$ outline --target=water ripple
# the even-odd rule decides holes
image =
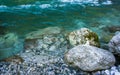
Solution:
[[[44,9],[48,9],[60,7],[64,7],[70,5],[74,5],[75,4],[83,6],[85,5],[86,7],[86,5],[90,6],[94,6],[107,5],[111,4],[113,3],[109,0],[101,0],[103,1],[97,0],[59,0],[57,1],[53,1],[49,3],[46,3],[36,2],[32,4],[25,4],[14,6],[10,6],[12,7],[4,5],[0,5],[0,12],[9,12],[17,10],[21,11],[25,11],[26,9],[27,13],[29,11],[34,11],[32,12],[36,11],[34,12],[39,11]]]

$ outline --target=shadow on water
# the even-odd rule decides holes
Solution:
[[[5,26],[0,26],[0,35],[4,35],[7,31],[7,27]]]

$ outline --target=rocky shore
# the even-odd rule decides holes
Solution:
[[[47,27],[49,28],[42,29],[26,34],[26,36],[24,40],[24,49],[23,47],[18,44],[19,46],[16,47],[16,41],[17,42],[18,42],[18,38],[15,34],[11,33],[7,34],[4,36],[0,37],[0,41],[2,41],[0,48],[1,48],[3,47],[1,46],[6,43],[7,45],[8,48],[12,46],[15,46],[13,49],[13,50],[9,49],[10,55],[9,53],[4,51],[2,55],[4,55],[4,57],[1,57],[0,66],[0,75],[120,75],[120,63],[117,62],[119,62],[120,46],[120,32],[117,32],[110,41],[107,45],[107,48],[105,49],[101,48],[99,38],[97,34],[91,30],[87,28],[82,28],[78,30],[70,32],[64,31],[65,30],[57,27]],[[8,56],[8,55],[5,54],[9,54],[9,59]],[[15,51],[17,52],[14,53],[14,51]],[[7,38],[4,37],[7,36]],[[15,36],[14,38],[12,37]],[[5,42],[10,42],[8,43]],[[12,54],[13,51],[13,55]]]

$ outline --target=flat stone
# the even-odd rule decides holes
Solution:
[[[41,29],[40,29],[36,31],[34,31],[26,35],[26,39],[37,39],[42,38],[43,35],[46,35],[53,34],[51,35],[55,34],[59,34],[61,32],[61,28],[57,27],[47,27],[49,28]]]

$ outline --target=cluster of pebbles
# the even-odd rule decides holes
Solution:
[[[10,75],[8,74],[13,75],[74,75],[79,74],[83,75],[86,73],[79,71],[79,73],[77,73],[75,69],[71,68],[70,70],[70,67],[66,64],[65,64],[63,60],[59,58],[57,62],[53,64],[51,63],[38,65],[37,63],[31,62],[25,62],[21,64],[10,63],[6,62],[5,64],[5,62],[1,62],[0,65],[0,71],[1,75]]]
[[[90,74],[95,75],[119,75],[120,73],[120,65],[111,67],[110,69],[98,71],[96,72],[85,72],[78,69],[72,68],[70,67],[66,64],[64,62],[62,58],[57,59],[57,63],[56,61],[53,65],[53,63],[45,64],[38,65],[37,63],[32,62],[28,62],[24,61],[24,63],[18,64],[16,64],[12,62],[11,63],[7,62],[1,62],[0,65],[0,75],[92,75]]]

